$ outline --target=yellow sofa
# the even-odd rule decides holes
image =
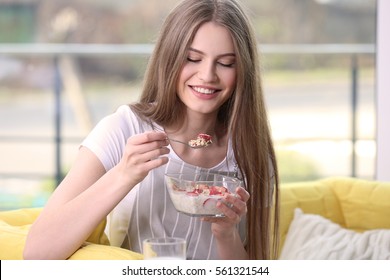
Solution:
[[[281,213],[280,218],[281,252],[289,232],[290,225],[294,219],[294,212],[298,207],[306,214],[314,214],[320,216],[341,227],[356,232],[366,232],[377,229],[390,229],[390,183],[371,181],[352,178],[334,177],[316,181],[282,184],[281,189]],[[40,209],[21,209],[17,210],[0,212],[0,259],[22,259],[22,253],[27,232],[31,224],[39,214]],[[88,239],[85,245],[73,254],[69,259],[86,259],[93,260],[102,259],[106,260],[115,259],[142,259],[142,255],[118,247],[110,246],[104,232],[105,222],[104,220]]]
[[[24,209],[13,210],[0,212],[0,260],[19,260],[23,259],[23,249],[27,233],[32,223],[38,216],[41,211],[41,208],[28,208]],[[83,246],[74,253],[69,259],[72,260],[79,260],[83,259],[88,260],[128,260],[126,259],[135,260],[143,259],[142,255],[122,248],[111,246],[104,232],[106,222],[104,219],[89,237]]]
[[[281,205],[280,226],[281,244],[280,248],[281,254],[280,259],[390,259],[390,182],[382,182],[365,180],[353,178],[335,177],[315,181],[285,184],[281,188]]]

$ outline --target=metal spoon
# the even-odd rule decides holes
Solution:
[[[197,139],[186,142],[174,139],[167,137],[167,140],[174,142],[176,142],[187,146],[193,149],[199,149],[204,148],[212,144],[211,138],[209,135],[201,133],[201,134],[198,135]],[[197,140],[199,139],[203,139],[207,141],[202,145],[192,145],[189,143]],[[159,128],[158,130],[160,130]],[[162,129],[161,131],[163,131]]]
[[[169,138],[166,138],[170,141],[180,143],[185,145],[193,149],[199,149],[204,148],[211,144],[212,143],[205,145],[192,145],[188,143],[190,142],[185,142]]]

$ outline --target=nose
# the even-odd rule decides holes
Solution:
[[[217,79],[216,68],[215,70],[215,65],[211,62],[204,61],[199,65],[198,74],[199,79],[200,79],[205,82],[213,82]]]

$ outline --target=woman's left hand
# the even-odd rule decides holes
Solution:
[[[247,202],[250,198],[250,194],[242,187],[237,187],[235,194],[226,194],[223,200],[222,200],[217,203],[217,206],[226,217],[220,218],[206,217],[202,220],[207,221],[212,223],[212,231],[214,236],[218,239],[228,239],[232,237],[236,232],[236,225],[240,222],[242,217],[247,213]]]

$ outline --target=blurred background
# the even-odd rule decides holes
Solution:
[[[115,111],[118,106],[137,100],[142,84],[142,78],[153,43],[163,19],[178,0],[166,0],[0,0],[0,210],[42,206],[69,168],[74,159],[81,141],[101,118]],[[317,179],[332,176],[349,176],[370,179],[375,177],[376,144],[375,67],[376,17],[377,0],[242,0],[251,16],[257,35],[261,57],[264,91],[277,153],[282,183]]]

